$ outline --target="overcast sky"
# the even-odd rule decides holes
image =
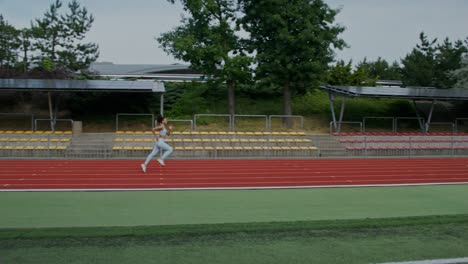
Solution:
[[[424,30],[430,38],[437,38],[441,40],[448,36],[452,42],[459,39],[463,40],[468,37],[468,0],[325,0],[331,8],[342,8],[335,21],[346,27],[346,31],[340,36],[351,46],[343,51],[337,51],[337,59],[360,61],[366,56],[369,60],[376,60],[379,56],[390,62],[402,59],[418,42],[419,33]],[[166,64],[178,62],[164,52],[153,38],[178,26],[181,16],[182,8],[179,3],[174,5],[164,0],[77,0],[81,5],[86,7],[96,18],[91,30],[87,35],[87,39],[98,44],[100,48],[100,56],[99,61],[104,61],[125,64]],[[0,12],[8,22],[17,28],[27,27],[34,18],[42,18],[44,13],[48,8],[52,0],[0,0]],[[69,9],[65,6],[69,1],[63,0],[62,12]]]

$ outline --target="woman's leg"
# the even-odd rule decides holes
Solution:
[[[148,156],[145,161],[144,165],[146,166],[151,160],[159,151],[159,148],[157,142],[154,146],[154,147],[152,151]]]
[[[162,150],[164,150],[164,153],[160,159],[163,160],[164,160],[173,152],[173,148],[163,141],[159,141],[157,144],[158,147]]]

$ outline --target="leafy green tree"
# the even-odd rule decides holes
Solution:
[[[468,89],[468,53],[466,53],[463,57],[460,68],[452,72],[452,74],[451,74],[456,81],[454,87],[459,88],[463,88]]]
[[[220,82],[226,82],[228,93],[228,110],[230,114],[235,114],[235,96],[234,92],[236,84],[240,82],[248,81],[251,76],[250,66],[252,61],[243,51],[239,35],[239,28],[235,26],[237,22],[236,9],[237,5],[235,0],[180,0],[188,16],[181,20],[181,25],[172,31],[164,33],[157,39],[161,46],[167,53],[172,55],[177,59],[190,62],[192,68],[206,75],[211,81]],[[173,3],[176,0],[168,0]]]
[[[328,72],[329,76],[327,83],[333,85],[342,85],[365,86],[374,86],[375,84],[376,78],[372,78],[369,73],[368,64],[364,63],[359,63],[354,71],[352,68],[352,63],[351,59],[347,64],[343,60],[339,60],[334,66],[330,67]]]
[[[389,80],[401,80],[400,68],[397,62],[395,62],[391,65],[385,60],[379,57],[376,61],[372,61],[368,62],[366,58],[361,62],[357,64],[358,68],[362,67],[365,68],[370,78],[374,79]]]
[[[427,36],[422,31],[419,37],[422,44],[417,44],[416,48],[413,49],[412,52],[405,56],[405,57],[402,61],[402,81],[405,86],[420,86],[429,87],[434,85],[435,74],[435,56],[436,48],[434,47],[437,39],[433,39],[432,41],[428,40]]]
[[[66,37],[64,26],[62,22],[59,14],[59,10],[62,6],[62,2],[60,0],[56,0],[55,3],[51,4],[48,11],[45,11],[44,18],[40,19],[36,19],[36,24],[32,23],[32,32],[35,40],[34,44],[34,48],[40,53],[32,59],[38,64],[42,65],[44,60],[47,60],[53,63],[57,62],[57,51],[60,47],[64,45],[64,41]]]
[[[283,115],[292,115],[291,99],[292,93],[305,85],[316,85],[325,78],[328,65],[334,58],[333,48],[342,49],[347,44],[337,36],[345,30],[342,26],[333,24],[338,11],[331,9],[323,0],[242,0],[242,9],[244,16],[241,21],[243,27],[251,37],[247,41],[250,51],[255,52],[256,76],[258,80],[282,86],[283,96]],[[284,124],[288,127],[292,127],[292,119],[286,118]]]
[[[437,40],[437,39],[429,41],[424,33],[420,33],[421,44],[418,44],[416,48],[402,60],[403,67],[402,69],[403,83],[408,86],[433,86],[439,88],[451,88],[455,85],[456,81],[451,73],[455,70],[461,67],[462,54],[468,51],[468,47],[465,46],[462,41],[458,40],[453,43],[447,38],[440,44],[435,45]]]
[[[369,72],[370,70],[367,65],[357,65],[356,70],[353,72],[352,77],[351,83],[352,85],[361,86],[375,86],[375,84],[378,78],[378,76],[373,76],[372,78]]]
[[[383,79],[394,80],[400,80],[402,79],[401,70],[400,64],[396,61],[394,61],[389,67],[387,71],[385,73],[381,78]]]
[[[58,52],[61,64],[65,65],[69,70],[76,71],[89,68],[90,64],[96,61],[99,55],[99,49],[97,44],[93,43],[82,43],[83,40],[86,34],[91,28],[94,21],[93,15],[88,13],[87,9],[84,7],[80,7],[79,3],[75,0],[73,0],[68,6],[70,10],[70,13],[61,18],[65,25],[67,38],[65,40],[62,50]]]
[[[17,61],[17,54],[19,46],[18,41],[18,37],[19,33],[17,29],[16,29],[11,25],[4,19],[3,15],[0,14],[0,68],[7,67],[5,68],[10,68],[14,67]]]
[[[452,88],[457,81],[450,73],[455,70],[460,68],[461,66],[462,57],[463,53],[468,52],[467,47],[464,46],[462,41],[459,40],[454,43],[450,42],[448,38],[446,38],[443,43],[437,46],[437,52],[435,58],[435,68],[434,66],[435,77],[434,86],[440,88]]]
[[[24,72],[24,73],[28,71],[30,65],[29,58],[29,53],[32,49],[32,30],[28,28],[23,28],[19,33],[19,41],[20,47],[19,49],[21,53],[22,61],[18,63],[17,68]]]
[[[91,63],[95,61],[99,55],[98,46],[93,43],[80,43],[84,38],[86,33],[89,31],[94,20],[94,16],[90,15],[85,7],[81,8],[77,1],[73,0],[69,5],[70,13],[64,15],[59,13],[63,3],[59,0],[54,1],[41,19],[37,19],[32,24],[32,31],[34,38],[34,47],[38,54],[33,58],[38,65],[48,64],[51,62],[54,69],[60,69],[73,72],[82,69],[87,69]]]
[[[352,63],[351,59],[347,64],[343,60],[339,60],[334,66],[330,67],[328,76],[329,75],[327,83],[331,85],[351,85],[353,77],[352,68]]]

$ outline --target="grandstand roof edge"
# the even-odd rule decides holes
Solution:
[[[139,80],[140,81],[130,80],[69,80],[47,79],[0,79],[0,90],[19,91],[96,91],[125,92],[154,92],[165,93],[165,88],[164,83],[159,81]]]
[[[447,101],[454,100],[459,101],[468,100],[468,90],[462,89],[441,89],[430,87],[409,87],[405,88],[397,87],[376,87],[354,86],[344,86],[324,85],[319,88],[335,94],[350,97],[363,97],[386,98],[392,98],[426,100],[442,100]]]

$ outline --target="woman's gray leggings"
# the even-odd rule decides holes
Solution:
[[[159,151],[159,150],[163,150],[164,152],[164,153],[161,158],[163,160],[169,156],[173,151],[173,148],[166,143],[161,139],[159,139],[155,144],[153,149],[152,151],[148,156],[145,162],[145,165],[147,165],[151,160]]]

